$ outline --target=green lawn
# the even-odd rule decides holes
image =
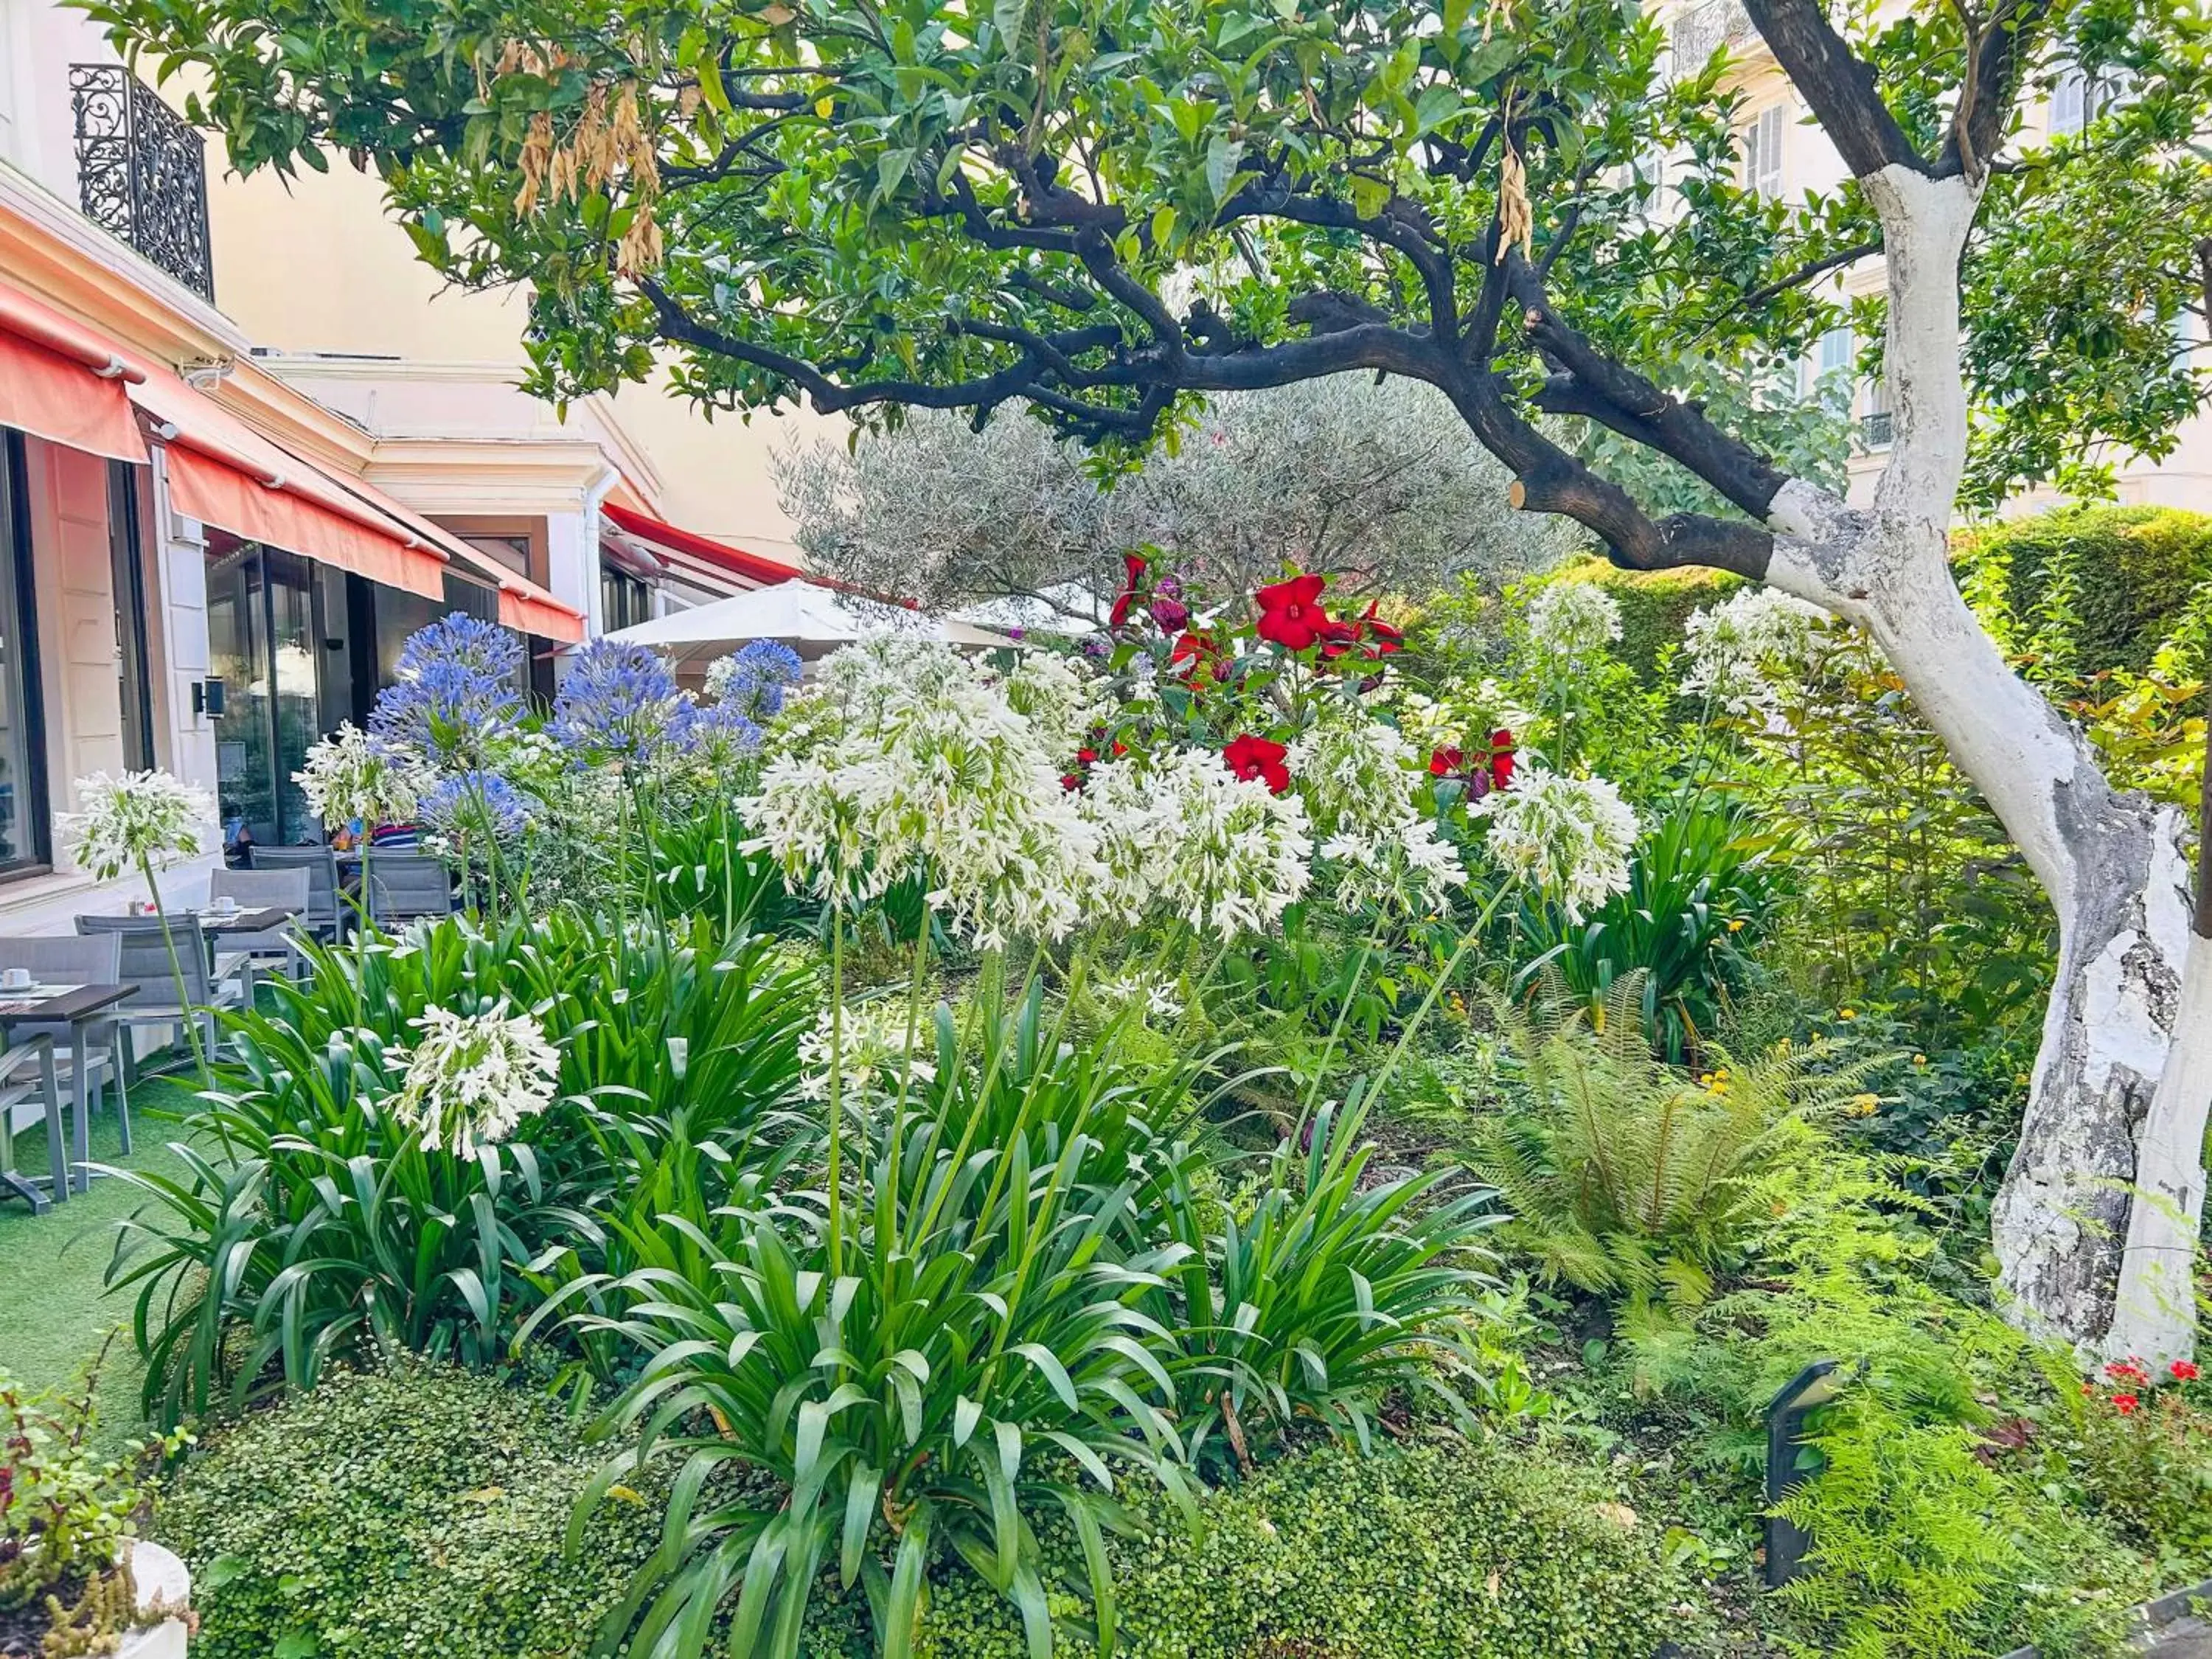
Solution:
[[[15,1200],[0,1201],[0,1366],[30,1389],[75,1389],[109,1331],[125,1327],[111,1347],[98,1387],[101,1442],[129,1440],[143,1425],[137,1399],[143,1370],[129,1336],[130,1297],[105,1293],[102,1279],[120,1221],[146,1200],[125,1180],[96,1179],[90,1192],[36,1218]],[[191,1096],[168,1079],[145,1079],[132,1092],[135,1152],[123,1159],[113,1115],[103,1112],[94,1119],[91,1148],[94,1161],[180,1176],[183,1168],[166,1144],[184,1136],[184,1125],[173,1115],[190,1109]],[[16,1135],[15,1155],[19,1170],[42,1174],[47,1167],[45,1130],[40,1125]]]

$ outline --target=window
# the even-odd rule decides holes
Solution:
[[[651,590],[641,578],[608,563],[602,562],[602,631],[611,633],[652,619]]]
[[[1764,201],[1773,201],[1780,198],[1783,186],[1782,155],[1784,107],[1776,104],[1759,112],[1745,131],[1744,184]]]
[[[2053,86],[2049,103],[2048,130],[2052,137],[2078,133],[2112,107],[2125,93],[2128,82],[2123,71],[2107,68],[2092,77],[2077,67],[2063,70]]]
[[[1820,337],[1815,349],[1811,391],[1833,414],[1846,416],[1850,413],[1856,382],[1856,343],[1853,330],[1848,325],[1830,330]]]
[[[112,587],[116,622],[116,652],[124,764],[129,770],[151,769],[157,765],[154,729],[137,468],[119,460],[109,463],[108,493]]]
[[[1887,449],[1893,441],[1893,418],[1889,405],[1886,375],[1878,374],[1869,382],[1865,414],[1861,422],[1861,432],[1866,448],[1871,451]]]
[[[21,434],[0,431],[0,878],[46,867],[49,858],[43,709],[37,656],[29,513],[24,488],[25,452]]]

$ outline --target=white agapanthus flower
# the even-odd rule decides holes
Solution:
[[[1425,757],[1401,732],[1356,708],[1331,704],[1291,746],[1288,763],[1305,802],[1323,863],[1335,874],[1339,902],[1349,912],[1382,907],[1436,909],[1468,878],[1453,847],[1438,836],[1435,822],[1413,798],[1424,775]]]
[[[1613,598],[1594,583],[1575,580],[1549,582],[1532,600],[1527,612],[1528,637],[1532,647],[1544,655],[1565,663],[1589,655],[1622,637],[1620,608]]]
[[[763,848],[780,862],[788,884],[836,902],[862,903],[917,869],[931,879],[931,902],[950,926],[964,928],[981,948],[999,948],[1013,936],[1060,938],[1085,919],[1084,896],[1097,885],[1095,834],[1061,783],[1061,767],[1032,723],[973,666],[944,645],[900,635],[864,642],[830,658],[821,678],[836,705],[810,721],[804,746],[769,762],[757,795],[739,804]]]
[[[801,1063],[800,1093],[805,1099],[825,1100],[829,1097],[833,1049],[842,1060],[841,1097],[848,1102],[861,1097],[866,1086],[887,1078],[895,1088],[900,1067],[908,1060],[908,1006],[902,996],[845,1006],[837,1029],[834,1030],[830,1010],[823,1009],[813,1029],[800,1035],[797,1051]],[[910,1076],[916,1082],[926,1082],[934,1078],[934,1027],[925,1011],[915,1024]]]
[[[313,812],[326,826],[339,827],[358,820],[366,828],[412,822],[431,780],[419,758],[402,745],[384,741],[345,721],[334,734],[318,741],[307,749],[302,769],[292,775]]]
[[[1238,779],[1211,750],[1189,749],[1148,761],[1133,757],[1097,766],[1081,798],[1083,815],[1097,830],[1097,860],[1104,865],[1098,908],[1132,926],[1155,906],[1228,940],[1271,926],[1310,884],[1312,842],[1304,803],[1294,794],[1274,795],[1261,781]]]
[[[1639,826],[1637,815],[1606,780],[1576,778],[1530,765],[1517,771],[1510,787],[1489,794],[1471,809],[1471,815],[1487,820],[1486,848],[1511,876],[1560,903],[1572,921],[1627,887]]]
[[[411,1050],[403,1085],[389,1108],[396,1122],[417,1133],[423,1147],[441,1149],[455,1158],[472,1157],[479,1147],[505,1141],[525,1119],[542,1114],[554,1098],[559,1055],[536,1020],[526,1015],[510,1015],[503,1000],[485,1012],[471,1017],[434,1006],[410,1023],[422,1035]]]
[[[61,819],[72,857],[80,868],[102,881],[134,871],[163,868],[200,854],[202,827],[214,817],[215,805],[208,792],[186,784],[164,770],[149,770],[114,776],[103,773],[76,781],[74,787],[82,810]]]
[[[1803,665],[1809,658],[1814,625],[1826,617],[1819,608],[1773,587],[1760,586],[1741,592],[1722,604],[1696,611],[1686,623],[1684,650],[1689,666],[1681,684],[1686,696],[1708,698],[1733,714],[1771,718],[1778,712],[1777,676]]]
[[[1107,706],[1092,676],[1075,659],[1054,652],[1031,651],[1006,679],[1006,693],[1010,705],[1028,718],[1047,750],[1054,756],[1071,757],[1105,714]]]
[[[1112,1006],[1134,1006],[1145,1018],[1171,1022],[1180,1018],[1186,1009],[1176,982],[1169,976],[1133,968],[1099,984],[1100,1000]]]

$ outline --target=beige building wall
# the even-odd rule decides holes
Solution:
[[[359,359],[344,374],[405,386],[383,403],[404,406],[413,429],[434,427],[443,408],[458,432],[503,428],[521,418],[506,400],[484,397],[487,389],[518,378],[528,362],[522,343],[527,307],[521,292],[473,293],[449,288],[417,256],[410,237],[386,212],[380,180],[336,158],[329,173],[284,179],[267,172],[245,179],[211,164],[210,207],[217,301],[281,373],[319,398],[325,392],[306,383],[313,356]],[[811,415],[713,419],[659,386],[627,386],[613,398],[592,400],[595,420],[618,428],[653,476],[631,478],[662,517],[683,527],[780,559],[797,556],[769,474],[769,447],[801,432],[826,433],[842,442],[844,423]],[[528,421],[542,436],[557,420],[550,404]],[[356,398],[341,406],[349,417],[379,422]]]

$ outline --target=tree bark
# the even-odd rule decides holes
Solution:
[[[1978,786],[2050,896],[2060,926],[2059,962],[2019,1146],[1997,1198],[1992,1230],[2009,1311],[2024,1326],[2098,1352],[2121,1330],[2136,1352],[2172,1358],[2187,1352],[2194,1307],[2172,1293],[2170,1263],[2190,1258],[2203,1188],[2200,1156],[2212,1055],[2212,959],[2193,960],[2181,815],[2110,787],[2087,738],[2010,668],[1960,597],[1948,565],[1948,528],[1967,444],[1956,269],[1979,188],[1960,174],[1936,178],[1893,164],[1862,180],[1883,219],[1891,304],[1886,368],[1896,421],[1893,453],[1869,510],[1859,511],[1800,481],[1784,486],[1769,515],[1777,537],[1766,580],[1857,623],[1878,642],[1956,763]],[[2138,1258],[2125,1298],[2120,1293],[2124,1252]]]

